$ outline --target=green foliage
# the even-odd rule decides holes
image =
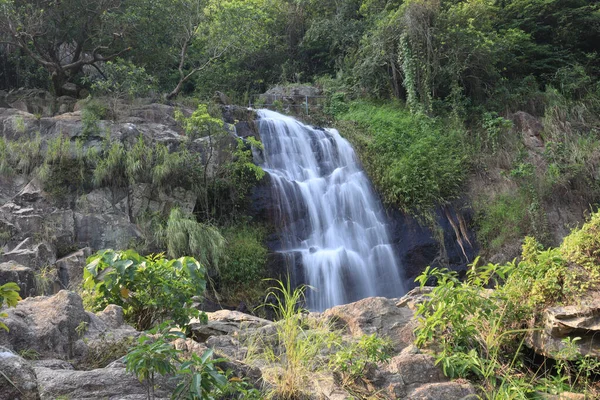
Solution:
[[[586,389],[589,376],[582,376],[584,370],[575,368],[565,375],[567,364],[559,361],[557,377],[537,377],[525,368],[523,346],[526,336],[532,334],[542,319],[542,311],[548,307],[565,303],[572,304],[585,296],[591,290],[596,290],[600,281],[597,256],[600,245],[596,231],[600,220],[597,212],[581,229],[575,230],[567,237],[559,248],[544,249],[534,238],[525,238],[521,261],[500,265],[477,266],[477,261],[470,267],[464,280],[459,280],[456,273],[445,270],[427,268],[417,280],[422,287],[433,280],[436,285],[428,296],[429,301],[419,305],[420,324],[416,332],[416,344],[421,347],[429,347],[436,352],[438,362],[449,377],[465,377],[478,380],[491,399],[501,398],[509,392],[529,394],[536,390],[552,392],[561,388],[575,390]],[[590,364],[590,360],[583,357],[577,363],[593,370],[597,365]],[[572,350],[570,354],[557,354],[554,358],[565,359],[574,358]],[[566,388],[564,382],[570,383]]]
[[[15,283],[11,281],[0,286],[0,308],[5,305],[8,307],[15,307],[21,298],[19,294],[20,287]],[[0,329],[9,330],[5,324],[0,321]],[[8,314],[4,312],[0,312],[0,318],[4,318],[8,316]]]
[[[368,173],[386,202],[396,205],[408,212],[418,215],[430,214],[437,205],[444,204],[458,196],[468,168],[467,158],[468,152],[465,146],[463,129],[449,126],[423,115],[414,115],[399,107],[392,105],[380,105],[364,102],[354,102],[347,113],[337,116],[339,120],[354,121],[364,128],[365,132],[358,137],[348,136],[350,140],[357,145],[363,163]],[[341,134],[346,134],[342,128]]]
[[[71,146],[69,138],[64,136],[60,136],[48,142],[43,164],[38,172],[38,176],[43,185],[44,189],[53,197],[58,200],[64,200],[69,193],[79,191],[82,189],[86,176],[86,168],[85,155],[82,142],[78,141],[75,146]]]
[[[146,382],[148,394],[148,399],[154,399],[155,381],[155,375],[171,375],[175,373],[177,369],[176,364],[179,352],[173,346],[170,341],[180,338],[184,339],[185,335],[177,331],[172,331],[168,324],[164,323],[149,331],[151,335],[160,335],[155,339],[145,334],[141,335],[138,340],[138,344],[129,351],[125,359],[126,367],[127,371],[135,374],[141,382]]]
[[[93,182],[95,186],[100,187],[104,186],[121,187],[126,186],[128,182],[126,174],[126,151],[123,145],[119,142],[113,142],[105,141],[105,148],[103,154],[99,158],[93,173]]]
[[[503,141],[503,136],[507,135],[513,124],[511,121],[499,116],[494,112],[487,112],[483,114],[482,125],[485,135],[480,139],[481,143],[480,145],[483,150],[493,154],[496,153],[500,145]]]
[[[185,132],[191,140],[193,140],[199,137],[209,136],[220,132],[224,132],[223,127],[224,124],[222,119],[213,117],[208,113],[208,104],[200,103],[195,111],[189,117],[185,117],[180,110],[176,110],[175,114],[175,118],[182,126]]]
[[[84,139],[100,135],[100,130],[99,121],[107,117],[108,109],[99,101],[94,99],[89,96],[85,102],[81,114],[83,130],[81,134]]]
[[[180,257],[187,254],[197,257],[201,264],[208,267],[213,271],[218,271],[224,255],[225,247],[225,240],[217,228],[213,226],[198,222],[192,215],[186,215],[177,208],[171,210],[165,229],[158,232],[158,234],[166,244],[167,252],[170,257]]]
[[[0,9],[0,38],[11,43],[11,47],[20,48],[20,54],[47,71],[48,80],[52,80],[53,89],[56,95],[63,95],[63,84],[80,74],[84,66],[114,59],[118,55],[127,51],[119,39],[126,26],[119,19],[122,10],[118,2],[110,0],[97,1],[87,0],[73,0],[50,3],[42,5],[34,1],[17,1],[7,0],[2,2]],[[63,43],[71,43],[73,51],[65,58]]]
[[[227,244],[227,251],[225,255],[225,259],[220,271],[221,286],[229,291],[234,292],[242,288],[249,288],[253,286],[257,286],[264,275],[264,270],[267,258],[268,251],[264,244],[265,234],[265,230],[260,227],[245,224],[243,225],[235,225],[224,230],[223,235]]]
[[[173,394],[176,398],[181,397],[192,400],[209,400],[215,398],[214,393],[223,392],[228,383],[226,376],[215,366],[215,364],[226,359],[213,359],[213,350],[208,348],[200,357],[196,354],[191,354],[190,360],[184,361],[178,370],[178,374],[183,376],[184,378],[178,386]]]
[[[154,398],[154,391],[156,384],[156,376],[175,376],[178,382],[173,394],[173,399],[208,400],[224,398],[233,399],[244,399],[248,400],[259,399],[259,392],[255,389],[248,389],[248,385],[239,378],[229,381],[226,375],[217,365],[226,359],[214,358],[212,349],[207,349],[201,356],[194,353],[187,355],[181,350],[176,349],[171,342],[176,339],[185,339],[185,335],[178,331],[172,330],[168,323],[164,323],[138,338],[138,344],[129,351],[125,359],[127,371],[134,373],[141,382],[146,382],[149,400]]]
[[[142,97],[148,95],[154,86],[154,78],[146,73],[145,68],[136,66],[130,61],[119,59],[113,61],[109,61],[104,64],[102,70],[102,76],[98,78],[91,83],[91,88],[93,92],[100,95],[104,95],[123,100],[128,99],[130,100],[136,97]]]
[[[232,189],[231,197],[233,204],[234,210],[241,208],[251,189],[264,177],[265,173],[262,168],[253,163],[252,148],[259,149],[263,148],[262,143],[252,137],[247,137],[245,141],[239,138],[236,141],[236,147],[233,153],[233,160],[226,166],[227,172],[227,185]]]
[[[521,238],[529,232],[530,228],[530,223],[528,217],[527,209],[530,203],[528,197],[521,192],[516,194],[503,194],[499,195],[487,204],[478,206],[482,210],[477,217],[478,226],[478,239],[485,247],[488,251],[495,251],[499,250],[507,243]]]
[[[267,398],[282,399],[294,399],[301,398],[309,386],[313,375],[327,365],[327,361],[323,356],[328,350],[341,344],[341,335],[331,329],[329,325],[323,321],[312,320],[306,317],[302,305],[304,301],[306,286],[300,286],[292,290],[289,278],[286,283],[275,280],[276,285],[269,290],[265,298],[265,302],[272,298],[276,300],[265,306],[272,307],[277,317],[275,340],[279,347],[265,346],[268,350],[259,355],[275,367],[265,369],[263,373],[264,379],[273,385],[268,394]],[[258,341],[272,338],[258,337]]]
[[[126,100],[130,101],[138,97],[143,97],[151,93],[156,83],[154,78],[147,73],[143,67],[138,67],[130,61],[119,59],[113,61],[108,61],[103,66],[101,75],[90,79],[86,79],[86,83],[90,84],[90,88],[95,96],[105,96],[109,99],[113,118],[116,120],[118,116],[118,111],[120,107],[120,103]]]
[[[203,295],[206,286],[205,268],[192,257],[185,257],[169,260],[160,255],[143,257],[131,250],[121,251],[105,250],[89,258],[84,273],[84,289],[88,291],[88,296],[92,296],[91,301],[95,310],[102,310],[109,304],[115,304],[123,307],[126,319],[141,330],[145,330],[164,320],[171,319],[184,329],[192,317],[197,317],[201,314],[192,307],[192,297]]]
[[[345,375],[345,381],[349,382],[353,382],[363,376],[369,363],[374,363],[387,362],[391,357],[390,345],[389,341],[383,339],[374,334],[361,336],[359,340],[345,347],[342,347],[339,351],[335,353],[330,363],[334,369]]]

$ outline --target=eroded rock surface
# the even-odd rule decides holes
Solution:
[[[122,308],[115,306],[110,306],[102,312],[95,314],[84,311],[82,300],[76,293],[63,290],[54,295],[48,297],[42,296],[29,298],[19,302],[17,306],[6,310],[8,317],[2,320],[10,328],[9,332],[0,329],[0,344],[16,352],[25,351],[34,351],[43,358],[74,359],[83,358],[89,346],[93,345],[95,340],[101,339],[106,340],[106,335],[111,335],[110,340],[118,340],[129,336],[136,337],[139,333],[123,322]]]
[[[7,348],[0,346],[0,400],[38,400],[38,382],[33,367],[24,359]]]
[[[412,343],[413,339],[411,320],[413,320],[414,312],[408,308],[396,306],[397,300],[380,297],[370,297],[350,304],[337,306],[323,312],[323,317],[329,319],[341,328],[346,328],[351,335],[355,336],[376,334],[390,339],[396,351],[400,351]]]
[[[551,307],[545,310],[542,322],[543,330],[533,331],[528,340],[528,344],[539,354],[556,359],[573,359],[577,354],[600,357],[600,300],[589,303],[575,306],[567,306]],[[564,351],[567,346],[564,339],[573,339],[578,338],[574,343],[575,354],[571,351]]]

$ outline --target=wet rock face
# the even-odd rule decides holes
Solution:
[[[475,237],[475,232],[470,228],[472,216],[468,208],[464,210],[457,206],[444,210],[440,208],[436,212],[436,220],[443,233],[444,246],[442,247],[430,228],[426,227],[414,218],[398,211],[390,210],[390,232],[396,252],[402,266],[407,288],[416,287],[415,278],[420,275],[427,266],[444,266],[456,271],[464,271],[469,263],[473,261],[479,250]]]

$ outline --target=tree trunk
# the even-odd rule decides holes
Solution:
[[[63,87],[66,82],[67,82],[67,77],[63,70],[57,69],[51,73],[51,76],[52,84],[55,96],[58,97],[64,95],[64,91]]]
[[[172,100],[177,97],[181,90],[184,82],[185,82],[185,79],[181,79],[173,90],[173,91],[168,94],[167,93],[166,99],[168,100]]]

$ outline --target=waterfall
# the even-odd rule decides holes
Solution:
[[[405,293],[399,266],[387,233],[386,217],[381,204],[374,192],[369,180],[359,164],[353,148],[335,129],[324,130],[311,128],[290,117],[268,110],[259,110],[259,131],[264,147],[262,160],[258,163],[270,175],[276,204],[275,220],[280,230],[281,246],[280,250],[292,264],[299,256],[303,276],[294,278],[315,288],[307,292],[307,305],[309,309],[320,311],[335,305],[343,304],[371,296],[397,297]]]

